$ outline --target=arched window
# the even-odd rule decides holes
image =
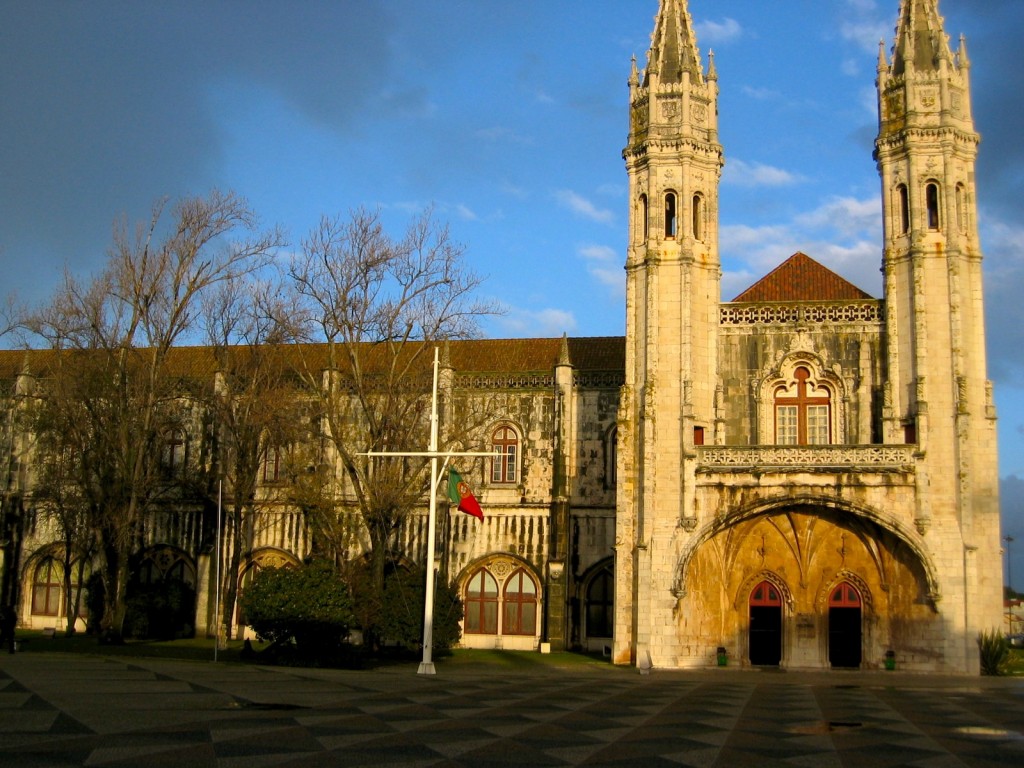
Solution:
[[[498,587],[495,578],[485,569],[481,569],[472,577],[467,585],[464,603],[465,628],[466,634],[497,634]]]
[[[966,190],[964,184],[958,184],[955,191],[956,195],[956,205],[957,227],[960,232],[966,232],[968,227],[966,208]]]
[[[774,585],[767,581],[761,581],[754,589],[751,594],[750,603],[750,607],[782,607],[782,600],[779,591]]]
[[[678,225],[678,216],[677,197],[675,192],[670,191],[665,194],[665,215],[664,219],[665,227],[664,233],[666,238],[672,239],[676,237]]]
[[[926,186],[927,229],[935,231],[939,230],[941,226],[940,211],[940,201],[939,186],[937,182],[931,181]]]
[[[596,637],[609,638],[613,636],[614,598],[614,582],[611,567],[607,566],[594,576],[587,587],[586,596],[586,632],[588,637]]]
[[[796,368],[792,381],[775,389],[776,445],[821,445],[831,443],[831,394],[827,386],[814,382],[808,368],[801,366]]]
[[[604,444],[604,465],[605,488],[610,489],[615,488],[617,484],[617,427],[614,426],[605,433]]]
[[[54,557],[46,557],[38,565],[33,576],[32,604],[31,609],[33,615],[46,616],[59,616],[62,602],[62,568]]]
[[[643,241],[647,240],[649,236],[649,213],[648,198],[646,194],[641,194],[639,200],[637,214],[638,218],[637,225],[637,230],[640,234]]]
[[[491,439],[491,447],[495,457],[491,461],[491,483],[512,484],[518,482],[519,437],[515,430],[504,424],[493,431]]]
[[[184,471],[186,456],[186,436],[182,430],[174,429],[167,431],[164,435],[164,440],[161,449],[161,468],[166,475],[172,477],[179,476]]]
[[[263,460],[262,479],[264,483],[269,484],[277,483],[281,481],[282,458],[282,451],[280,447],[276,446],[268,446]]]
[[[835,587],[830,596],[829,603],[829,608],[861,608],[861,598],[857,589],[848,582],[843,582]]]
[[[513,574],[506,583],[504,593],[503,634],[510,635],[532,635],[536,633],[537,597],[537,588],[533,580],[524,570],[520,569]]]
[[[897,230],[900,235],[907,235],[910,226],[909,199],[908,189],[904,183],[897,186],[897,202],[898,208],[897,212],[898,218]]]
[[[699,192],[692,197],[692,236],[697,241],[704,241],[704,198]]]

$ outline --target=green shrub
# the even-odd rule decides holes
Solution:
[[[981,671],[983,675],[995,676],[1004,674],[1006,665],[1009,655],[1009,644],[1005,636],[997,630],[991,630],[987,632],[979,633],[977,640],[980,653]]]
[[[335,655],[343,647],[354,619],[352,600],[347,586],[333,564],[325,561],[314,561],[297,568],[267,568],[258,573],[242,597],[241,606],[249,625],[260,639],[279,645],[294,642],[297,654],[307,658],[318,658]]]
[[[398,644],[410,649],[422,647],[425,594],[425,573],[397,570],[386,577],[380,614],[378,619],[377,634],[389,644]],[[463,606],[457,592],[451,585],[435,580],[435,593],[432,634],[434,650],[444,651],[457,644],[461,636],[460,622],[463,616]]]
[[[194,635],[195,589],[185,581],[173,577],[149,584],[134,583],[130,587],[126,601],[126,611],[123,628],[123,636],[138,639],[170,640]]]

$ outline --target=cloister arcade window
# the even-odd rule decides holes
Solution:
[[[277,446],[268,446],[263,460],[262,471],[262,481],[267,484],[277,483],[281,481],[282,459],[282,449]]]
[[[62,601],[62,568],[54,557],[45,557],[36,568],[33,580],[32,603],[31,609],[33,615],[59,617]]]
[[[66,615],[66,608],[64,584],[64,570],[62,561],[52,556],[47,556],[40,561],[33,572],[32,579],[32,590],[31,611],[33,615],[54,617]],[[70,564],[72,600],[78,599],[78,617],[86,618],[87,612],[81,581],[89,575],[89,568],[77,558]]]
[[[536,634],[537,610],[537,587],[533,580],[523,569],[518,569],[506,582],[504,591],[503,634],[510,635],[532,635]]]
[[[822,445],[832,443],[831,426],[832,395],[828,386],[813,380],[810,370],[803,365],[794,370],[793,380],[777,387],[774,393],[775,427],[776,445]]]
[[[927,229],[935,231],[941,229],[939,184],[937,182],[931,181],[926,186]]]
[[[138,582],[145,585],[154,584],[167,580],[179,580],[191,585],[195,585],[195,571],[184,552],[174,547],[168,546],[150,548],[142,555],[138,566],[137,577]]]
[[[519,436],[511,426],[503,425],[498,427],[492,432],[491,441],[491,448],[495,456],[491,460],[491,469],[490,482],[500,484],[513,484],[518,481],[519,443]]]
[[[470,580],[467,586],[464,603],[465,630],[466,634],[497,634],[498,600],[498,587],[496,579],[485,569],[480,569]]]
[[[160,461],[162,471],[168,476],[175,477],[179,475],[184,471],[186,456],[186,436],[182,430],[173,429],[167,431],[164,435]]]
[[[665,194],[664,202],[665,206],[664,226],[665,224],[664,234],[666,239],[673,239],[677,236],[678,222],[678,211],[677,196],[675,192],[670,191]]]

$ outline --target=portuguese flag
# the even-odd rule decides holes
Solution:
[[[451,501],[461,511],[482,520],[483,512],[478,502],[469,486],[455,469],[449,468],[448,494]]]

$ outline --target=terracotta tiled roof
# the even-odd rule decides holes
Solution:
[[[797,252],[769,274],[747,289],[732,301],[736,302],[839,301],[869,299],[873,297],[803,253]]]
[[[563,343],[562,338],[535,338],[531,339],[487,339],[450,341],[447,347],[451,366],[456,372],[477,373],[504,372],[510,373],[552,372],[559,360]],[[570,363],[578,370],[593,371],[623,371],[625,363],[625,342],[623,337],[567,338]],[[168,372],[173,376],[201,379],[212,377],[219,366],[211,347],[176,347],[168,355]],[[34,375],[47,376],[55,360],[55,353],[49,350],[0,350],[0,380],[11,380],[27,367]],[[322,370],[328,366],[328,347],[322,344],[297,344],[275,347],[272,352],[281,365],[314,371]],[[378,347],[363,355],[363,365],[372,368],[375,360],[383,361],[386,357]],[[428,370],[433,355],[422,355],[422,366]],[[244,347],[235,351],[245,355]]]

